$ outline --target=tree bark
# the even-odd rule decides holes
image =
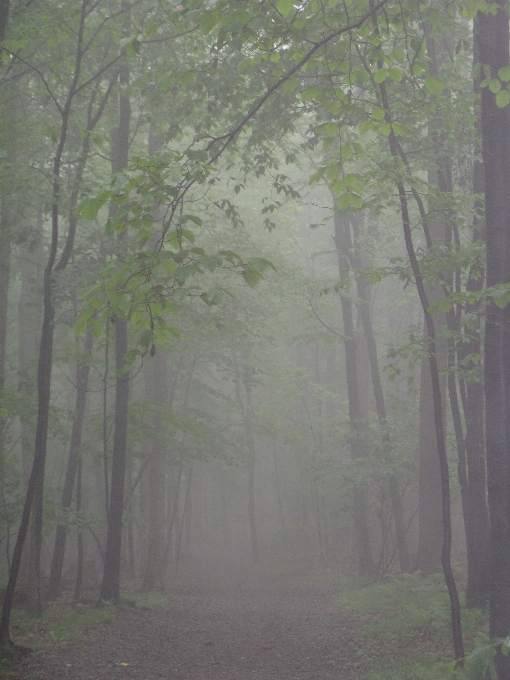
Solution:
[[[510,628],[510,389],[510,304],[503,309],[491,304],[486,308],[484,365],[485,369],[485,398],[487,468],[490,523],[490,637],[495,638],[508,636]],[[485,176],[485,214],[487,253],[487,287],[510,283],[510,107],[498,108],[495,96],[488,88],[483,88],[481,94],[481,117],[482,147]],[[477,17],[478,29],[476,36],[481,64],[490,70],[491,78],[497,78],[499,68],[509,67],[509,24],[506,2],[500,0],[489,4],[499,6],[496,15],[479,13]],[[510,657],[497,652],[496,667],[499,680],[510,680]]]
[[[78,362],[76,370],[76,403],[71,435],[70,446],[65,478],[61,500],[61,506],[64,511],[70,508],[71,504],[80,455],[80,450],[85,409],[89,373],[90,369],[90,359],[93,343],[93,334],[88,330],[84,346],[84,356]],[[48,599],[56,599],[60,593],[66,542],[67,527],[64,523],[57,526],[48,587]]]
[[[100,595],[100,601],[118,602],[120,598],[120,584],[122,529],[127,441],[129,386],[129,371],[124,359],[128,349],[128,340],[127,321],[118,318],[115,323],[115,350],[116,372],[114,431],[109,509],[104,569]],[[131,108],[129,96],[121,93],[119,97],[119,125],[115,136],[112,170],[115,174],[127,166],[128,161]],[[124,89],[129,83],[129,67],[125,63],[120,70],[119,82]],[[125,234],[119,234],[117,238],[118,255],[120,262],[124,258]]]
[[[464,381],[467,407],[465,411],[466,433],[464,442],[467,469],[465,513],[468,572],[466,592],[466,607],[482,607],[489,598],[489,522],[486,498],[486,464],[484,438],[484,390],[482,378],[478,380],[468,379]],[[476,357],[482,354],[481,341],[480,304],[475,303],[467,309],[475,320],[474,325],[464,332],[464,338],[458,349],[459,362],[465,362],[468,356]],[[483,290],[484,280],[484,266],[476,262],[470,270],[465,290],[478,293]],[[483,199],[476,199],[475,204],[475,215],[473,225],[473,242],[485,240]],[[473,166],[473,194],[482,196],[485,191],[484,166],[483,162],[475,159]],[[473,23],[473,64],[479,63],[477,31],[480,17],[476,16]],[[481,93],[480,83],[482,78],[477,76],[474,80],[475,95]],[[480,110],[477,106],[477,133],[480,134]]]

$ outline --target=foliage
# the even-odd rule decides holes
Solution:
[[[406,680],[410,677],[422,680],[448,679],[451,666],[451,655],[449,603],[445,587],[439,575],[427,577],[417,574],[388,577],[381,583],[340,593],[339,601],[359,622],[363,643],[359,655],[359,661],[363,669],[363,677],[375,680]],[[464,609],[462,613],[463,629],[467,645],[473,646],[486,638],[487,618],[485,612]]]

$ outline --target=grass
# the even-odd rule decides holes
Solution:
[[[438,575],[425,578],[418,574],[388,578],[385,582],[342,593],[339,599],[340,605],[358,620],[361,639],[358,662],[362,670],[364,680],[446,680],[448,676],[448,667],[453,658],[451,635],[449,601],[442,577]],[[462,621],[466,652],[470,652],[476,645],[487,639],[487,613],[477,610],[462,610]]]
[[[110,605],[100,608],[90,605],[77,604],[71,608],[67,603],[56,602],[48,607],[45,611],[42,618],[36,618],[21,609],[14,609],[12,615],[11,634],[16,643],[38,649],[76,639],[93,627],[112,621],[115,615],[115,607]]]
[[[78,604],[70,607],[68,602],[59,601],[48,606],[42,618],[36,618],[20,608],[14,608],[11,617],[11,637],[16,644],[36,650],[40,650],[79,638],[89,630],[99,625],[111,622],[115,616],[116,610],[115,606],[107,606],[100,608],[90,605]],[[17,663],[15,659],[0,658],[0,679],[19,678],[19,674],[16,670]]]

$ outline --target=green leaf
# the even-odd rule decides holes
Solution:
[[[395,133],[400,136],[405,135],[406,132],[406,128],[402,125],[398,123],[392,123],[392,126]]]
[[[283,87],[282,85],[284,91],[291,92],[295,90],[297,86],[298,82],[296,77],[291,77],[290,79],[283,83]]]
[[[183,221],[190,221],[192,222],[198,226],[202,226],[202,221],[198,216],[194,215],[185,215],[187,216],[183,217]]]
[[[101,324],[101,322],[96,319],[92,318],[89,322],[89,326],[91,331],[94,336],[94,337],[98,338],[102,336],[103,332],[103,324]]]
[[[338,198],[338,205],[339,209],[343,211],[347,210],[350,206],[351,202],[350,201],[350,195],[347,193],[342,193]]]
[[[222,304],[225,298],[225,293],[221,288],[217,288],[201,294],[201,298],[208,306],[212,306]]]
[[[501,89],[501,82],[497,79],[490,79],[488,84],[489,90],[495,94],[497,94]]]
[[[301,97],[302,102],[306,103],[307,102],[318,98],[322,91],[320,88],[315,87],[311,87],[306,89],[302,92]]]
[[[342,160],[347,161],[352,156],[353,152],[353,148],[349,145],[342,145],[340,151],[341,156]]]
[[[256,257],[249,260],[249,265],[253,268],[259,272],[262,272],[269,268],[273,269],[276,273],[276,268],[272,262],[264,258],[260,257]]]
[[[166,259],[160,263],[161,268],[170,276],[172,276],[177,268],[177,263],[172,259]]]
[[[387,79],[388,75],[388,70],[383,68],[376,71],[374,75],[374,79],[375,83],[380,84],[384,82]]]
[[[247,284],[252,288],[253,288],[260,282],[261,278],[260,274],[253,270],[247,270],[243,272],[243,276]]]
[[[489,666],[496,652],[495,645],[490,645],[476,648],[466,659],[466,667],[467,665],[466,674],[467,680],[483,680],[486,670]]]
[[[277,4],[276,5],[277,10],[284,16],[286,16],[293,10],[294,6],[293,4],[293,0],[278,0]]]
[[[436,96],[440,96],[445,88],[445,83],[440,79],[434,76],[428,76],[424,82],[425,86],[432,94]]]
[[[80,316],[79,316],[74,325],[74,334],[77,336],[81,334],[86,330],[88,323],[88,319],[82,315]]]
[[[363,208],[363,201],[362,197],[356,194],[352,193],[351,192],[350,198],[351,204],[355,207],[359,209]]]
[[[326,123],[323,128],[323,129],[325,133],[328,137],[333,137],[337,136],[339,132],[338,125],[335,123],[329,122],[331,123]]]
[[[510,94],[508,90],[500,90],[497,94],[495,100],[496,98],[496,103],[499,108],[503,108],[507,106],[510,102]]]
[[[508,67],[503,67],[498,70],[498,77],[501,81],[506,82],[510,82],[510,66],[506,66]]]
[[[403,75],[401,70],[397,67],[391,67],[388,71],[388,77],[394,81],[397,82],[401,82]]]
[[[367,133],[371,128],[371,121],[367,120],[364,121],[363,121],[359,124],[358,128],[360,135],[363,135]]]
[[[375,107],[372,111],[372,117],[377,120],[383,120],[385,116],[385,109],[380,107]]]
[[[78,209],[78,214],[84,219],[88,221],[92,221],[96,218],[100,208],[102,207],[103,203],[96,198],[92,198],[82,202]]]

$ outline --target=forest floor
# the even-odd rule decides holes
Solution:
[[[154,680],[158,679],[209,680],[353,680],[358,676],[360,654],[356,638],[356,624],[334,600],[339,590],[328,576],[318,579],[305,574],[252,572],[241,575],[224,574],[214,578],[209,574],[175,581],[164,601],[151,607],[123,606],[111,621],[93,627],[76,639],[57,645],[46,645],[22,661],[10,677],[31,680]]]

